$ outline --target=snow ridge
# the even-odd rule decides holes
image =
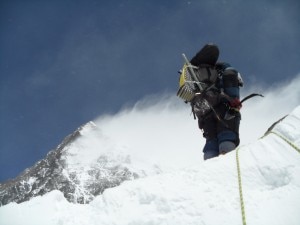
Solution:
[[[167,224],[186,225],[230,224],[235,225],[242,224],[239,195],[235,151],[226,155],[180,169],[160,173],[155,175],[133,180],[128,180],[116,187],[107,189],[87,205],[69,203],[61,192],[56,190],[42,196],[20,204],[12,203],[0,208],[1,224],[9,225],[14,224],[32,224],[83,225],[87,224],[92,225],[100,224],[131,225]],[[270,131],[267,135],[253,143],[240,147],[239,156],[247,224],[263,225],[267,224],[280,225],[284,224],[291,225],[299,225],[300,215],[298,211],[300,207],[300,154],[287,142]],[[300,105],[289,115],[274,126],[273,131],[285,137],[299,148],[300,142]]]

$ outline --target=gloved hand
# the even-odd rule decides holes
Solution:
[[[229,102],[230,107],[234,108],[235,109],[240,110],[242,106],[242,105],[239,99],[237,98],[234,99]]]

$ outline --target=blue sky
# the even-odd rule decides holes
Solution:
[[[167,93],[177,93],[178,72],[183,62],[180,54],[184,52],[190,59],[206,42],[213,42],[219,45],[221,51],[220,60],[229,62],[241,72],[248,88],[257,85],[268,88],[293,79],[300,71],[300,26],[300,1],[255,0],[251,1],[234,0],[222,1],[211,0],[191,1],[168,0],[152,1],[141,0],[89,1],[54,0],[50,1],[29,1],[3,0],[0,4],[0,159],[0,182],[14,177],[43,157],[60,143],[64,137],[72,132],[79,126],[104,114],[113,114],[143,98],[150,95],[163,95]]]

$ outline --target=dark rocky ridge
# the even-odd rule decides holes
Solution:
[[[106,189],[120,185],[123,181],[137,178],[138,176],[120,163],[116,162],[112,163],[110,157],[106,155],[99,155],[95,163],[88,168],[68,169],[68,158],[70,154],[70,150],[74,142],[82,137],[81,131],[84,129],[89,129],[92,133],[98,129],[93,122],[89,122],[71,134],[67,136],[57,148],[49,152],[44,159],[40,160],[33,166],[27,169],[15,178],[0,184],[0,205],[5,205],[11,202],[15,202],[20,203],[28,200],[36,196],[43,195],[53,190],[60,190],[68,201],[76,203],[89,203],[96,196],[102,193]],[[82,175],[87,179],[81,180]],[[129,160],[129,158],[121,160]]]

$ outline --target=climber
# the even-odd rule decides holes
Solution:
[[[207,140],[203,149],[204,155],[204,160],[228,153],[233,150],[238,146],[240,141],[239,136],[239,129],[241,117],[240,110],[241,106],[239,89],[244,85],[240,73],[228,63],[218,61],[219,53],[219,49],[217,45],[213,44],[206,44],[190,61],[190,63],[186,63],[181,72],[180,81],[180,88],[177,95],[191,104],[192,111],[197,118],[199,127],[203,132],[203,137]]]

